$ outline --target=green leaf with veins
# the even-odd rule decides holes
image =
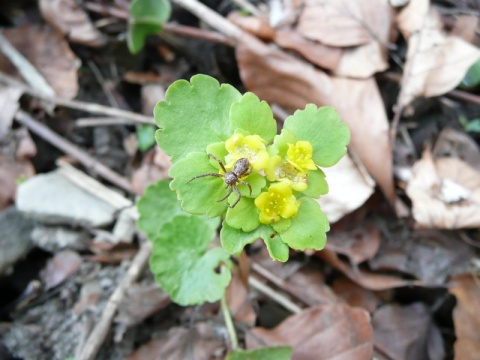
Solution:
[[[228,205],[226,200],[219,202],[228,192],[225,186],[223,177],[206,176],[191,180],[196,176],[211,173],[218,174],[218,170],[212,166],[206,153],[204,152],[193,152],[183,159],[175,163],[170,169],[169,174],[173,179],[170,184],[171,189],[177,191],[177,196],[181,203],[182,210],[192,214],[199,215],[205,214],[209,217],[216,217],[221,215],[225,212]]]
[[[276,347],[268,347],[250,350],[237,349],[226,357],[226,360],[290,360],[292,356],[292,348],[288,346],[280,346]]]
[[[313,104],[307,104],[305,110],[298,110],[286,119],[284,125],[284,129],[290,130],[298,140],[305,140],[310,142],[313,148],[313,154],[312,158],[316,165],[323,167],[329,167],[334,165],[345,155],[350,138],[350,132],[348,126],[342,122],[340,117],[336,110],[329,106],[318,108]]]
[[[227,224],[233,228],[243,230],[244,232],[248,232],[252,231],[257,228],[260,224],[258,212],[254,202],[253,198],[242,197],[239,203],[233,208],[228,208],[225,220]]]
[[[272,141],[277,131],[277,125],[272,113],[270,106],[264,101],[260,101],[258,97],[252,93],[248,92],[243,95],[241,99],[233,104],[230,111],[231,127],[232,134],[235,130],[240,129],[249,133],[258,135],[264,139],[267,143]]]
[[[161,32],[163,23],[169,19],[171,12],[171,6],[169,0],[133,0],[130,4],[130,15],[128,23],[127,43],[130,52],[134,54],[139,52],[143,47],[145,43],[145,38],[149,35],[154,35]]]
[[[314,198],[318,198],[322,195],[328,194],[329,189],[328,184],[325,177],[325,173],[320,169],[309,172],[308,177],[308,188],[304,191],[302,193],[307,196]]]
[[[325,215],[321,210],[319,204],[314,200],[308,197],[304,197],[298,200],[302,201],[297,214],[292,220],[290,227],[284,232],[280,236],[283,242],[293,249],[302,251],[309,249],[319,250],[323,249],[326,243],[326,233],[329,229],[329,225],[328,220]]]
[[[187,215],[181,208],[175,192],[170,189],[168,180],[164,179],[157,182],[147,187],[143,196],[138,200],[136,205],[139,213],[139,218],[137,224],[138,228],[145,233],[149,239],[154,238],[162,226],[166,223],[172,220],[175,216],[182,215]],[[202,217],[205,222],[209,224],[213,231],[216,231],[220,223],[220,218],[207,219],[207,217]]]
[[[199,217],[189,216],[178,216],[162,226],[161,230],[152,241],[153,246],[150,267],[162,289],[167,292],[175,303],[182,305],[202,304],[206,301],[215,302],[221,298],[231,279],[230,269],[232,265],[228,254],[220,248],[207,249],[216,233],[209,224]]]
[[[269,226],[265,225],[261,225],[254,230],[250,232],[245,232],[241,230],[233,228],[225,221],[224,221],[221,228],[220,237],[221,243],[226,252],[230,254],[236,254],[240,253],[247,244],[250,244],[260,238],[266,238],[270,236],[276,232]]]
[[[154,110],[154,117],[160,129],[156,132],[156,140],[159,145],[171,158],[173,164],[185,157],[192,152],[204,152],[209,144],[217,142],[224,141],[232,135],[229,115],[232,104],[241,98],[241,94],[233,87],[227,84],[219,85],[218,81],[211,77],[204,75],[194,75],[189,82],[184,80],[178,80],[169,87],[165,96],[165,100],[158,103]]]
[[[282,262],[286,262],[289,257],[289,249],[288,245],[284,243],[280,237],[276,234],[271,234],[270,236],[263,239],[265,243],[270,256],[272,260],[276,260]]]

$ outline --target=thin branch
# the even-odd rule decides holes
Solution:
[[[249,280],[249,284],[255,289],[260,292],[269,297],[274,301],[281,305],[286,309],[294,313],[298,313],[302,311],[302,308],[297,305],[290,300],[282,294],[276,291],[263,283],[256,278],[250,275]]]
[[[133,260],[127,272],[109,299],[104,309],[100,319],[86,341],[84,346],[77,358],[79,360],[93,360],[96,356],[107,336],[112,322],[118,307],[125,295],[126,290],[136,281],[141,274],[147,263],[151,253],[151,242],[144,242],[139,251]]]
[[[121,175],[101,163],[83,150],[59,135],[44,125],[35,120],[26,112],[19,110],[15,116],[16,121],[24,125],[36,134],[64,152],[72,156],[86,167],[122,189],[130,193],[135,193],[130,181]]]
[[[223,315],[226,327],[230,337],[231,345],[233,351],[237,349],[238,347],[238,341],[237,336],[234,325],[228,305],[226,299],[226,293],[224,293],[221,299],[221,308]]]
[[[139,114],[98,104],[91,103],[74,100],[68,100],[46,95],[24,84],[1,72],[0,73],[0,82],[10,86],[19,88],[26,93],[34,97],[62,106],[78,110],[95,114],[100,114],[127,120],[134,123],[147,124],[155,124],[153,118]]]

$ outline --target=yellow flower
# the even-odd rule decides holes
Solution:
[[[287,161],[297,169],[302,172],[304,172],[307,170],[316,170],[317,168],[315,164],[312,159],[313,149],[311,143],[307,141],[297,141],[296,145],[288,144],[287,157]]]
[[[308,173],[306,172],[298,171],[294,166],[289,163],[285,162],[280,156],[276,155],[271,157],[269,165],[265,169],[265,173],[269,181],[278,181],[283,182],[290,186],[293,190],[301,192],[306,190],[308,186]]]
[[[225,148],[229,153],[225,158],[227,164],[227,168],[232,167],[235,162],[236,161],[241,158],[247,158],[252,166],[253,170],[258,171],[266,167],[269,162],[269,156],[265,146],[266,142],[258,135],[249,135],[245,136],[241,134],[235,134],[225,142]]]
[[[285,219],[293,217],[297,214],[300,203],[292,193],[292,189],[287,184],[280,182],[271,185],[266,192],[262,192],[254,201],[256,206],[260,211],[260,217],[259,219],[261,223],[266,224],[277,222],[283,218]]]

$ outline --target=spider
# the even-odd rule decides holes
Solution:
[[[238,183],[245,185],[249,188],[251,196],[252,190],[251,186],[249,183],[242,180],[239,178],[247,176],[252,173],[252,169],[249,162],[247,158],[241,158],[236,161],[231,171],[227,171],[222,161],[213,155],[208,152],[208,156],[214,160],[217,161],[222,170],[223,170],[224,174],[212,173],[208,173],[196,176],[189,180],[188,183],[198,178],[210,176],[219,177],[223,178],[226,185],[225,189],[229,189],[228,193],[222,198],[217,202],[220,202],[228,198],[234,190],[238,195],[237,200],[231,205],[229,205],[230,208],[234,208],[240,200],[242,195],[237,186]]]

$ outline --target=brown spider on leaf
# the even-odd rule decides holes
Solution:
[[[232,170],[228,172],[225,168],[224,164],[216,157],[208,152],[208,156],[218,162],[219,166],[220,166],[224,173],[225,174],[213,173],[208,173],[196,176],[189,180],[188,183],[198,178],[210,176],[218,177],[222,177],[226,185],[225,189],[229,189],[228,193],[222,198],[217,202],[220,202],[228,198],[234,190],[238,195],[237,200],[231,205],[229,205],[230,208],[234,208],[240,200],[242,196],[240,191],[237,186],[238,183],[245,185],[249,188],[251,196],[252,190],[251,186],[249,183],[242,180],[240,178],[247,176],[252,173],[252,169],[249,162],[247,158],[241,158],[236,161]]]

